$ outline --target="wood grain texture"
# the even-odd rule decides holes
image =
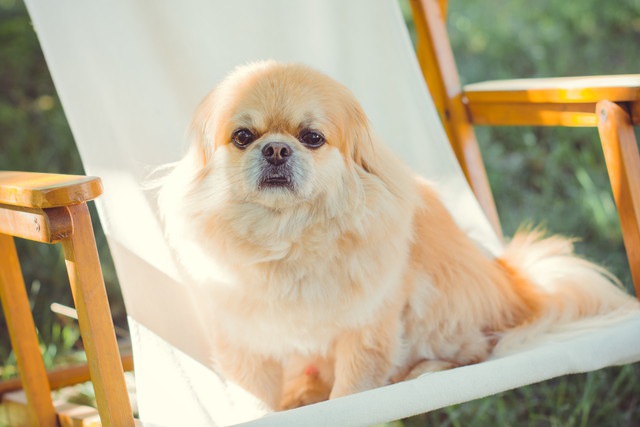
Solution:
[[[73,297],[78,316],[78,320],[88,362],[101,420],[104,426],[134,426],[132,411],[126,388],[123,368],[120,358],[100,264],[93,234],[92,224],[87,206],[84,203],[67,207],[73,220],[74,230],[73,234],[62,242]]]
[[[581,77],[544,78],[488,81],[464,86],[465,95],[470,103],[482,102],[489,103],[594,103],[603,100],[608,100],[614,102],[622,102],[640,100],[640,74],[632,75],[616,75]]]
[[[454,152],[469,184],[498,236],[503,236],[497,211],[476,137],[465,105],[459,76],[450,44],[445,24],[446,3],[435,0],[410,0],[416,31],[416,52],[422,72]]]
[[[640,103],[640,75],[630,75],[528,79],[483,82],[464,86],[464,97],[473,125],[518,126],[528,125],[538,126],[594,127],[598,125],[598,118],[596,112],[596,103],[602,100],[614,102],[633,102],[631,121],[636,124],[640,123],[640,118],[637,110]]]
[[[71,175],[1,171],[0,176],[0,204],[37,208],[47,208],[71,205],[93,200],[101,194],[103,190],[101,180],[95,177]]]
[[[575,127],[596,127],[598,122],[595,103],[574,103],[562,104],[540,103],[476,103],[468,102],[467,104],[471,120],[474,125],[505,126],[552,126]]]
[[[599,130],[605,159],[614,197],[618,210],[625,247],[637,296],[640,297],[640,157],[632,124],[628,112],[620,105],[607,101],[597,103],[597,109],[599,116]]]
[[[0,297],[6,321],[22,384],[28,403],[27,417],[29,425],[52,426],[57,426],[57,420],[51,399],[50,389],[38,341],[35,327],[18,259],[13,237],[0,233]]]
[[[45,209],[20,207],[0,204],[0,233],[35,241],[46,243],[55,243],[60,241],[69,236],[72,231],[72,223],[68,211],[63,207]]]

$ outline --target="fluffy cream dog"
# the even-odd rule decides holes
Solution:
[[[165,179],[158,197],[168,239],[187,271],[205,290],[210,306],[209,318],[216,364],[222,372],[274,408],[289,408],[361,391],[418,375],[422,372],[481,362],[506,341],[520,341],[556,324],[637,305],[636,301],[617,288],[606,271],[573,255],[571,242],[557,236],[545,239],[535,232],[517,234],[499,259],[490,258],[461,231],[431,188],[372,135],[366,115],[350,91],[325,75],[301,65],[264,62],[238,68],[200,104],[192,125],[193,142],[188,152]]]

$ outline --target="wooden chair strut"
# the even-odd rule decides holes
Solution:
[[[12,419],[12,423],[49,426],[71,425],[67,415],[58,418],[51,397],[51,389],[40,351],[35,327],[13,240],[13,236],[41,242],[62,244],[83,342],[86,352],[102,426],[133,426],[134,422],[123,374],[123,367],[119,353],[95,241],[87,202],[101,194],[102,186],[99,178],[17,172],[0,172],[0,297],[11,335],[11,339],[27,401],[27,418]]]

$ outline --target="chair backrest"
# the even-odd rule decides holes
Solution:
[[[422,77],[397,3],[393,0],[269,0],[227,0],[155,1],[98,0],[87,2],[64,0],[53,2],[27,0],[27,5],[88,174],[102,177],[105,191],[97,204],[117,269],[132,332],[139,409],[142,419],[167,425],[190,425],[232,422],[254,416],[242,399],[251,400],[208,369],[207,330],[198,317],[199,308],[189,283],[183,280],[162,235],[153,195],[141,186],[151,170],[164,163],[178,160],[185,148],[185,131],[193,110],[203,96],[235,66],[260,59],[303,62],[321,70],[351,88],[365,108],[376,133],[420,174],[435,182],[454,217],[471,236],[494,253],[500,250],[500,244],[482,213],[455,160]]]

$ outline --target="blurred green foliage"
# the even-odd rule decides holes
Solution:
[[[1,0],[0,8],[0,170],[16,170],[74,174],[83,174],[84,170],[68,124],[56,93],[37,39],[23,3],[17,1]],[[73,307],[62,251],[59,245],[49,245],[16,239],[16,245],[19,253],[24,277],[47,366],[64,363],[72,350],[80,347],[76,322],[58,318],[49,308],[52,301]],[[112,304],[112,310],[118,324],[126,327],[124,307],[104,236],[102,232],[94,208],[91,213],[96,227],[97,239],[106,282]],[[13,376],[15,372],[4,316],[0,310],[0,362],[0,379]]]
[[[448,20],[450,36],[463,83],[494,79],[633,73],[639,71],[638,44],[640,33],[640,0],[618,0],[614,3],[591,0],[570,1],[558,0],[539,0],[534,3],[524,0],[490,0],[486,1],[470,0],[450,0]]]
[[[640,0],[618,0],[614,2],[550,0],[455,0],[450,2],[448,17],[451,41],[463,83],[493,79],[580,75],[640,73]],[[477,133],[505,232],[508,236],[522,223],[543,224],[551,231],[582,238],[577,250],[602,263],[629,284],[630,277],[596,129],[520,128],[477,128]],[[0,0],[0,169],[82,174],[83,170],[73,139],[24,6],[19,0]],[[398,422],[405,425],[559,425],[640,425],[640,414],[637,408],[640,386],[637,380],[640,371],[637,364],[579,376],[567,377]],[[24,275],[48,366],[58,363],[79,345],[75,323],[57,318],[49,309],[50,302],[71,303],[62,255],[56,246],[17,241]],[[126,328],[124,308],[106,243],[97,219],[94,214],[98,244],[116,324]],[[15,374],[4,319],[0,318],[0,378]],[[411,27],[407,0],[399,0]]]

